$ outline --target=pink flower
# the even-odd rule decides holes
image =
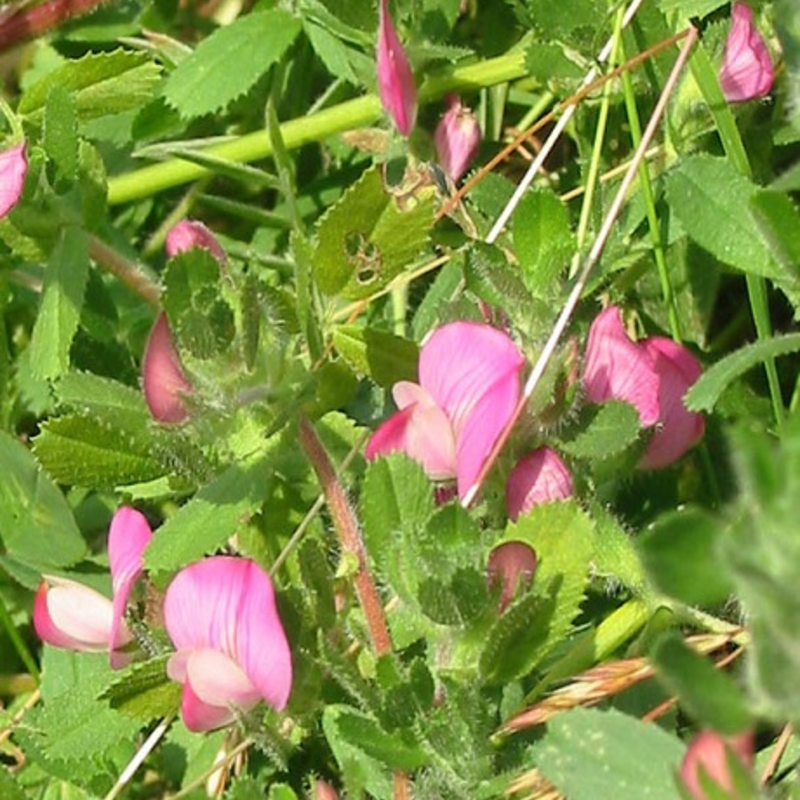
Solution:
[[[487,564],[487,581],[490,588],[500,586],[500,595],[498,608],[501,614],[511,601],[521,586],[527,587],[533,579],[537,565],[537,557],[535,551],[528,544],[518,541],[507,541],[500,544],[491,551]]]
[[[166,629],[176,648],[167,665],[168,677],[183,684],[181,711],[186,727],[195,732],[211,730],[228,724],[235,719],[235,709],[246,712],[263,699],[279,712],[285,707],[291,690],[292,678],[291,654],[275,604],[273,588],[269,576],[252,560],[215,555],[179,571],[167,590],[164,603],[164,613]]]
[[[406,55],[393,24],[388,8],[388,0],[380,0],[377,54],[377,69],[379,94],[383,107],[390,115],[395,125],[402,135],[408,136],[414,128],[417,111],[417,92],[413,74]]]
[[[513,341],[504,333],[487,325],[468,322],[455,322],[437,329],[422,346],[419,364],[419,384],[402,381],[393,386],[393,396],[399,410],[374,432],[364,451],[368,459],[394,452],[403,452],[422,465],[429,477],[435,480],[457,479],[459,497],[463,498],[475,482],[483,464],[501,432],[511,417],[519,396],[519,374],[525,361]]]
[[[156,421],[163,423],[178,423],[184,421],[189,415],[182,396],[192,393],[192,386],[187,378],[173,340],[166,314],[162,311],[157,317],[146,344],[142,362],[142,380],[145,399],[152,416]]]
[[[518,462],[510,474],[506,488],[506,504],[509,518],[514,521],[520,516],[529,512],[534,505],[566,499],[574,494],[573,482],[570,472],[555,451],[548,447],[540,447]]]
[[[739,761],[743,768],[749,769],[753,762],[753,733],[747,732],[733,736],[723,736],[716,732],[707,730],[700,733],[692,740],[684,756],[680,770],[680,777],[693,800],[711,800],[710,796],[705,792],[700,780],[700,774],[704,776],[706,782],[714,784],[727,793],[734,789],[728,761],[729,757]]]
[[[459,97],[455,95],[448,95],[448,109],[442,117],[435,130],[434,139],[439,162],[447,175],[455,182],[461,178],[476,155],[481,143],[481,131],[477,119],[471,110],[463,106]]]
[[[0,218],[4,217],[14,208],[21,196],[28,167],[25,142],[0,153]]]
[[[38,636],[44,641],[54,646],[78,651],[99,651],[108,650],[112,667],[118,670],[129,662],[128,656],[120,652],[133,638],[124,619],[124,615],[131,589],[143,570],[143,554],[153,535],[144,516],[134,509],[122,507],[114,514],[109,531],[108,547],[113,593],[113,602],[93,589],[73,580],[45,575],[37,592],[34,604],[33,623]]]
[[[719,77],[725,99],[729,102],[740,102],[764,96],[770,92],[774,79],[774,71],[769,52],[763,38],[753,26],[752,11],[746,3],[734,2],[732,9],[732,23],[725,47],[725,54]]]
[[[224,251],[214,235],[203,223],[195,220],[185,219],[172,227],[167,234],[165,248],[168,257],[171,258],[182,252],[190,250],[196,247],[206,249],[221,263],[226,262],[226,256]]]
[[[651,337],[637,343],[630,340],[624,330],[619,307],[611,306],[597,316],[590,328],[583,373],[587,399],[595,404],[613,399],[628,402],[637,409],[642,427],[656,427],[639,466],[643,469],[659,469],[676,461],[702,437],[704,430],[703,415],[689,412],[683,404],[683,397],[702,372],[700,364],[686,348],[664,337]]]

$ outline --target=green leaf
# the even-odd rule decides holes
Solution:
[[[765,190],[756,192],[751,199],[751,210],[761,233],[771,250],[776,261],[789,273],[800,276],[800,212],[786,193]]]
[[[370,377],[380,386],[390,388],[395,382],[403,380],[416,381],[417,377],[418,348],[415,343],[386,332],[350,325],[340,325],[334,329],[332,337],[333,344],[339,353],[356,372]]]
[[[313,259],[316,282],[320,290],[327,295],[340,295],[349,299],[359,299],[370,295],[386,286],[418,257],[427,242],[433,219],[435,190],[431,185],[403,196],[391,194],[385,187],[380,167],[376,165],[368,170],[319,221],[317,228],[317,243]]]
[[[594,546],[594,527],[588,516],[574,502],[559,502],[535,506],[530,513],[509,524],[501,541],[522,541],[530,545],[536,553],[538,562],[532,592],[513,602],[490,632],[481,655],[479,669],[487,681],[503,683],[529,673],[569,632],[583,600]]]
[[[697,412],[713,410],[722,394],[731,383],[750,369],[768,359],[800,350],[800,334],[789,334],[762,340],[745,346],[721,359],[702,374],[700,378],[691,388],[683,400],[688,410]]]
[[[154,581],[162,585],[175,570],[212,552],[224,544],[258,509],[267,493],[267,483],[270,473],[268,464],[261,456],[240,464],[232,465],[210,483],[201,489],[194,498],[180,508],[159,530],[145,554],[145,563]]]
[[[142,663],[135,664],[121,673],[100,696],[100,699],[108,700],[110,707],[117,710],[125,716],[144,723],[176,713],[180,707],[181,697],[181,685],[167,677],[166,666],[169,653]]]
[[[667,13],[677,11],[685,18],[696,17],[701,18],[705,16],[725,4],[728,0],[659,0],[658,5],[662,12]]]
[[[6,800],[28,800],[26,793],[16,780],[11,774],[5,766],[0,766],[0,795]]]
[[[601,797],[617,800],[676,800],[674,776],[685,750],[681,742],[656,725],[648,724],[614,710],[575,709],[557,715],[548,723],[546,736],[532,748],[533,762],[542,774],[571,800],[596,800]]]
[[[126,428],[90,414],[75,414],[50,419],[41,425],[40,432],[34,440],[34,451],[39,461],[59,483],[97,488],[110,489],[123,485],[151,481],[169,472],[152,448],[153,440],[144,425],[136,429]]]
[[[73,101],[68,91],[62,85],[57,85],[52,88],[48,97],[44,115],[43,144],[48,156],[55,164],[58,177],[65,181],[73,181],[77,175],[78,165],[78,140],[77,117]]]
[[[537,189],[526,194],[514,213],[511,229],[513,240],[523,279],[528,289],[536,296],[547,298],[557,296],[560,286],[559,278],[566,268],[575,246],[567,206],[549,189]]]
[[[573,439],[561,442],[560,445],[564,452],[575,457],[596,460],[603,460],[619,454],[637,441],[641,429],[637,410],[629,403],[613,400],[588,409],[589,419],[581,426],[577,436]]]
[[[794,0],[776,0],[773,10],[775,17],[774,21],[775,29],[782,48],[783,62],[787,69],[788,75],[785,84],[788,95],[787,102],[787,109],[792,127],[796,132],[800,132],[800,20]]]
[[[20,114],[36,117],[42,110],[54,86],[62,87],[71,93],[79,119],[83,121],[99,117],[139,108],[151,100],[154,89],[160,78],[160,67],[145,54],[118,49],[108,53],[91,53],[77,60],[71,60],[47,74],[24,92],[18,108]]]
[[[750,211],[751,199],[759,189],[752,182],[738,172],[729,160],[701,154],[687,157],[666,176],[667,194],[672,211],[691,237],[720,261],[745,273],[773,279],[786,278],[794,281],[795,275],[787,273],[775,262]]]
[[[200,43],[193,53],[182,61],[165,82],[162,95],[186,120],[217,112],[250,89],[272,66],[280,61],[301,30],[300,20],[280,8],[244,14],[229,25],[220,28]],[[236,69],[231,69],[233,53]]]
[[[93,416],[120,421],[123,427],[135,427],[150,420],[150,416],[141,391],[111,379],[85,372],[69,372],[61,377],[55,386],[55,394],[60,404],[87,416]]]
[[[86,554],[86,546],[69,507],[60,491],[41,468],[28,450],[22,444],[5,433],[0,432],[0,538],[8,555],[19,561],[40,571],[69,566],[78,562]]]
[[[89,267],[88,243],[86,234],[78,228],[70,226],[64,228],[48,262],[45,274],[41,307],[33,330],[30,348],[31,369],[36,377],[53,379],[68,371],[70,350],[80,319]]]
[[[730,676],[717,668],[706,658],[688,647],[678,633],[670,631],[659,639],[649,656],[658,672],[658,676],[670,693],[678,696],[682,706],[695,721],[703,726],[727,735],[740,733],[752,725],[752,716],[749,712],[742,692]]]
[[[271,784],[269,794],[267,800],[297,800],[297,796],[290,786],[284,784]],[[263,792],[259,794],[253,794],[252,797],[256,800],[259,798],[263,797]],[[244,795],[239,795],[243,798],[244,798]]]
[[[722,602],[731,594],[733,587],[729,574],[720,567],[718,545],[725,531],[720,521],[700,508],[683,508],[659,517],[637,541],[645,568],[657,590],[690,605],[712,605]]]

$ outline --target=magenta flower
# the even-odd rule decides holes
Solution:
[[[439,163],[452,181],[457,182],[464,174],[477,153],[481,143],[481,131],[476,117],[471,110],[463,106],[459,97],[455,95],[448,95],[448,109],[442,117],[435,130],[434,139]]]
[[[753,25],[753,14],[748,5],[742,2],[734,2],[732,9],[732,23],[725,47],[725,54],[719,77],[725,99],[729,102],[740,102],[762,97],[770,92],[774,79],[774,71],[770,55],[765,41]]]
[[[515,522],[519,516],[526,514],[536,505],[566,499],[575,494],[571,474],[556,452],[548,447],[540,447],[522,459],[516,464],[509,477],[506,488],[506,505],[509,518]]]
[[[124,619],[128,598],[134,584],[143,571],[143,554],[153,535],[144,516],[134,509],[122,507],[114,514],[109,531],[108,547],[113,593],[113,601],[91,588],[73,580],[45,575],[37,592],[34,604],[33,623],[38,636],[49,645],[79,651],[109,651],[111,665],[115,670],[125,666],[130,659],[122,650],[133,638]]]
[[[4,217],[14,208],[21,196],[28,167],[25,142],[0,153],[0,218]]]
[[[177,652],[168,660],[167,671],[169,677],[183,685],[181,711],[186,727],[195,732],[212,730],[227,725],[235,719],[236,710],[247,711],[263,699],[278,712],[285,707],[291,690],[292,680],[291,654],[275,604],[273,587],[269,576],[252,560],[225,556],[215,556],[193,564],[179,572],[167,589],[164,605],[165,626]]]
[[[380,0],[377,54],[377,70],[379,94],[383,106],[402,135],[408,136],[414,128],[417,111],[417,92],[413,74],[406,55],[393,24],[388,8],[388,0]]]
[[[374,433],[367,445],[365,454],[368,459],[394,452],[403,452],[422,465],[429,477],[435,480],[457,479],[459,497],[463,498],[475,482],[483,464],[502,430],[511,418],[519,396],[519,375],[525,361],[514,343],[505,333],[486,325],[468,322],[455,322],[437,329],[422,346],[419,364],[419,384],[403,381],[393,386],[393,396],[399,410]]]
[[[165,248],[168,257],[171,258],[182,252],[198,247],[208,250],[221,264],[226,261],[225,253],[215,236],[203,223],[195,220],[185,219],[172,227],[167,234]]]
[[[171,331],[165,312],[159,312],[146,344],[142,362],[142,381],[145,400],[152,416],[157,421],[163,423],[178,423],[184,421],[189,413],[182,397],[191,393],[193,388],[186,375],[172,337]]]
[[[624,330],[619,307],[611,306],[597,316],[590,328],[583,373],[587,399],[595,404],[613,399],[628,402],[637,409],[642,427],[656,427],[639,466],[643,469],[660,469],[676,461],[702,437],[705,424],[702,415],[688,411],[683,404],[684,395],[701,374],[701,365],[686,348],[664,337],[651,337],[637,343],[630,340]]]
[[[706,782],[717,786],[722,793],[714,792],[713,797],[726,796],[734,789],[733,781],[728,762],[729,754],[739,762],[744,769],[749,769],[753,762],[753,736],[751,732],[747,732],[733,736],[725,736],[713,731],[707,730],[699,733],[691,742],[684,756],[680,769],[680,778],[693,800],[711,800],[711,796],[704,789],[700,780],[701,773]]]

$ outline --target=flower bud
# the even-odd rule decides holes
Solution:
[[[680,778],[693,800],[712,800],[704,790],[699,776],[704,775],[704,782],[710,782],[729,792],[734,788],[728,760],[731,756],[740,762],[743,768],[749,769],[753,762],[753,737],[751,731],[733,736],[723,736],[716,732],[707,730],[700,733],[692,740],[684,756],[680,769]]]
[[[142,362],[142,380],[145,399],[152,416],[156,421],[163,423],[180,423],[188,417],[188,411],[183,401],[183,395],[192,393],[192,387],[186,376],[174,343],[166,315],[162,311],[156,319],[146,345]]]
[[[752,12],[748,5],[742,2],[734,2],[732,9],[732,23],[725,47],[725,54],[719,77],[725,99],[729,102],[740,102],[762,97],[770,92],[774,79],[774,69],[765,41],[753,25]]]
[[[406,55],[395,29],[388,8],[388,0],[381,0],[380,4],[377,55],[377,71],[379,95],[383,106],[402,135],[408,136],[414,128],[417,111],[417,92],[413,74]]]
[[[221,263],[226,262],[226,255],[213,233],[201,222],[194,220],[184,219],[171,228],[167,234],[165,248],[167,256],[171,258],[182,252],[195,248],[202,248],[208,251]]]
[[[14,207],[21,196],[28,167],[25,142],[0,153],[0,218],[5,217]]]
[[[570,472],[555,451],[548,447],[540,447],[518,462],[510,474],[506,488],[506,505],[509,518],[515,522],[519,516],[527,513],[536,505],[570,498],[574,493],[573,481]]]
[[[328,782],[321,780],[316,780],[314,784],[314,800],[339,800],[339,796],[335,789]]]
[[[537,557],[535,551],[527,544],[517,541],[507,541],[494,548],[489,555],[487,566],[487,581],[490,588],[500,586],[501,590],[498,606],[498,610],[501,614],[508,605],[521,586],[527,587],[533,579],[537,564]]]
[[[477,153],[481,143],[481,131],[475,114],[469,109],[462,105],[460,98],[455,95],[448,95],[448,108],[435,129],[434,139],[439,163],[453,182],[457,182],[464,174]]]

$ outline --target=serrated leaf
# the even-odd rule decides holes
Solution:
[[[535,506],[530,513],[507,525],[502,541],[523,541],[533,548],[538,558],[532,592],[513,602],[490,632],[480,658],[480,670],[486,681],[502,683],[529,673],[568,633],[581,605],[588,580],[589,566],[594,550],[594,527],[589,517],[573,502],[558,502]]]
[[[34,451],[39,461],[59,483],[104,489],[112,489],[121,485],[146,482],[161,477],[168,471],[154,453],[151,446],[152,442],[144,426],[138,430],[127,430],[92,415],[74,414],[50,419],[42,424],[39,435],[34,439]]]
[[[658,640],[649,656],[657,670],[659,679],[670,693],[678,696],[682,706],[695,721],[704,727],[729,735],[740,733],[752,725],[752,716],[748,710],[744,696],[732,677],[717,668],[709,660],[687,646],[679,634],[671,630]]]
[[[659,0],[658,5],[661,10],[665,13],[677,11],[685,18],[697,17],[701,18],[725,4],[728,0]]]
[[[111,379],[85,372],[70,372],[61,377],[55,387],[55,394],[60,403],[72,410],[88,416],[91,415],[109,419],[123,420],[123,426],[128,427],[148,422],[150,417],[141,391]]]
[[[145,564],[155,582],[160,583],[176,570],[219,548],[258,509],[267,493],[267,482],[271,473],[265,459],[256,457],[245,463],[231,465],[165,522],[145,553]]]
[[[693,240],[710,252],[720,261],[745,273],[769,278],[794,280],[795,276],[782,269],[774,260],[750,211],[750,200],[758,190],[754,184],[738,172],[729,160],[701,154],[686,157],[666,177],[667,195],[672,211]]]
[[[60,491],[41,468],[27,448],[4,432],[0,432],[0,537],[8,556],[40,571],[73,565],[86,554],[86,546],[69,507]]]
[[[579,708],[556,715],[548,724],[544,738],[534,746],[532,755],[537,768],[564,795],[572,800],[594,800],[613,797],[617,800],[676,800],[676,791],[673,775],[677,770],[684,752],[684,746],[679,740],[656,725],[646,723],[612,709],[605,711]]]
[[[180,707],[181,697],[181,685],[167,677],[166,663],[170,656],[167,654],[130,667],[120,674],[100,696],[100,699],[107,700],[110,706],[127,717],[144,723],[176,713]]]
[[[160,67],[145,54],[120,49],[107,53],[91,53],[78,60],[71,60],[46,75],[24,92],[18,107],[19,113],[34,117],[42,110],[53,87],[59,86],[71,93],[79,119],[83,121],[138,108],[151,100],[154,89],[160,78]]]
[[[757,191],[751,198],[751,210],[761,233],[776,259],[788,273],[800,274],[800,212],[787,194],[778,191]]]
[[[5,766],[0,766],[0,795],[6,800],[28,800],[27,796],[23,789]]]
[[[535,295],[546,298],[556,296],[560,286],[559,277],[566,268],[575,246],[574,238],[571,229],[568,209],[552,190],[538,189],[526,194],[514,213],[511,227],[516,255],[520,263],[521,274],[527,288]]]
[[[418,256],[426,244],[433,221],[435,189],[431,186],[425,186],[414,193],[398,198],[389,193],[384,184],[379,166],[374,166],[365,173],[320,220],[317,226],[317,243],[313,259],[316,283],[321,291],[329,296],[339,294],[348,299],[360,299],[384,288]]]
[[[179,112],[184,119],[191,119],[222,110],[232,101],[245,93],[275,64],[280,61],[299,33],[302,25],[296,17],[279,8],[243,15],[232,23],[219,29],[200,43],[191,55],[184,59],[166,80],[162,93],[168,103]],[[235,54],[236,69],[231,69],[231,54]]]
[[[56,85],[51,90],[47,100],[44,117],[43,144],[49,157],[55,164],[58,177],[64,181],[73,181],[77,174],[78,164],[78,141],[77,118],[72,97],[62,85]]]
[[[574,439],[560,442],[560,447],[568,454],[578,458],[602,460],[621,453],[638,439],[640,431],[638,412],[631,404],[613,400],[589,409],[590,418]]]
[[[334,329],[332,339],[335,348],[343,358],[357,373],[371,377],[378,385],[388,388],[399,380],[415,381],[417,377],[418,348],[415,343],[386,332],[350,325],[340,325]]]
[[[45,274],[42,302],[32,334],[30,360],[32,372],[37,378],[52,379],[61,376],[69,367],[70,350],[80,319],[89,267],[88,241],[85,233],[77,227],[70,226],[63,229],[60,237],[50,256]]]
[[[722,394],[731,383],[754,366],[772,358],[800,350],[800,334],[788,334],[783,336],[766,339],[747,345],[721,359],[702,374],[698,381],[694,384],[684,398],[684,402],[689,411],[712,411]]]
[[[643,563],[658,591],[690,605],[711,605],[722,602],[732,593],[731,576],[719,566],[718,544],[725,531],[721,522],[700,508],[683,508],[662,516],[637,540]]]

